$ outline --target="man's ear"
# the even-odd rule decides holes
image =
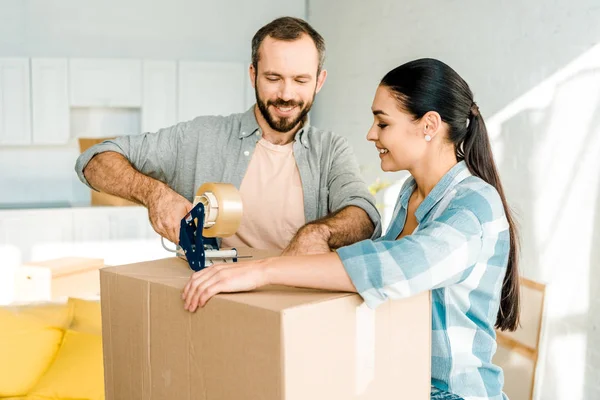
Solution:
[[[249,69],[249,75],[251,84],[254,89],[255,89],[256,76],[257,72],[253,64],[250,64]]]
[[[317,78],[317,84],[316,88],[315,93],[318,93],[321,89],[325,82],[327,77],[327,70],[323,69],[319,74]]]

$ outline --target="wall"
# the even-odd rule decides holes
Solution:
[[[73,57],[103,57],[189,59],[217,61],[245,61],[249,59],[251,38],[257,29],[272,19],[284,15],[305,16],[305,2],[297,0],[220,1],[162,0],[150,2],[140,0],[94,0],[83,2],[72,0],[1,0],[0,5],[0,56]]]

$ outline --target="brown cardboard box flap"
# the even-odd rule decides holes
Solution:
[[[94,145],[97,144],[104,142],[104,141],[114,139],[114,137],[96,138],[91,138],[79,137],[78,140],[80,151],[82,153]]]
[[[92,190],[91,193],[91,205],[96,206],[141,206],[134,202],[103,192]]]

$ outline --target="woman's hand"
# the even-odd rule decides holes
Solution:
[[[215,264],[193,274],[183,290],[182,298],[185,303],[184,308],[193,313],[198,307],[202,307],[215,295],[219,293],[238,292],[250,291],[265,285],[268,283],[266,277],[266,266],[270,259],[264,259],[260,260],[228,264]]]
[[[235,263],[213,265],[193,274],[183,290],[182,297],[185,303],[184,308],[189,311],[194,312],[199,306],[203,307],[211,297],[219,293],[240,292],[253,290],[268,284],[349,292],[356,292],[356,289],[336,252],[328,252],[323,254],[300,256],[287,256]]]

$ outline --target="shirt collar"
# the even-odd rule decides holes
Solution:
[[[427,197],[423,201],[416,210],[415,216],[419,225],[423,219],[440,200],[452,189],[459,183],[468,177],[472,175],[468,169],[464,160],[454,165],[441,179],[434,187]],[[416,185],[415,179],[411,176],[407,182],[405,188],[400,197],[400,204],[406,209],[408,209],[408,202],[413,191]]]
[[[241,120],[241,126],[239,136],[240,139],[246,138],[254,134],[260,128],[256,119],[254,112],[255,105],[252,105],[247,111],[243,113]],[[304,122],[302,126],[298,131],[295,136],[295,140],[301,142],[307,149],[309,146],[309,135],[310,119],[308,115],[307,115]]]
[[[259,128],[259,126],[254,113],[254,105],[247,110],[247,111],[243,113],[241,120],[241,125],[239,135],[240,139],[248,137],[254,134]]]

